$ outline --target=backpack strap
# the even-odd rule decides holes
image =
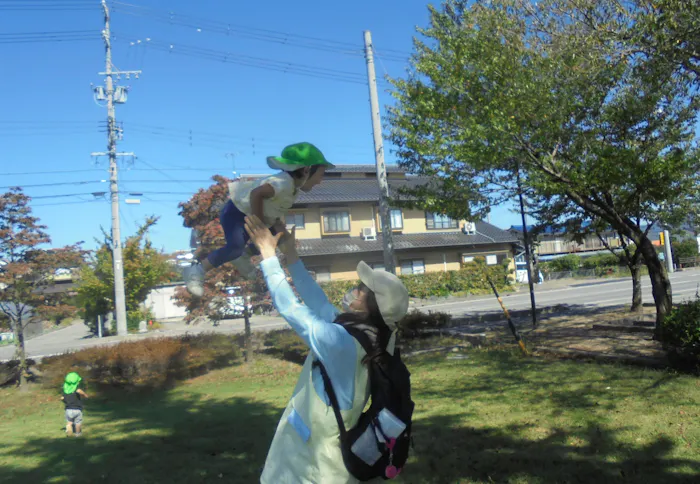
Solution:
[[[341,437],[344,438],[346,434],[346,430],[339,406],[337,398],[329,377],[323,364],[318,359],[314,359],[312,367],[319,367],[324,382],[324,386],[328,395],[337,422]]]

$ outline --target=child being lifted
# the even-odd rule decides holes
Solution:
[[[244,279],[253,279],[257,272],[250,258],[255,254],[254,249],[248,245],[249,237],[245,230],[245,216],[254,214],[269,227],[273,234],[285,230],[285,215],[295,202],[300,190],[307,192],[320,183],[326,169],[334,166],[326,160],[321,151],[311,143],[303,142],[287,146],[282,152],[280,157],[267,157],[268,166],[281,172],[256,180],[236,180],[229,184],[229,199],[220,213],[220,223],[224,232],[226,245],[213,251],[204,259],[185,269],[184,274],[187,289],[193,296],[200,297],[204,294],[205,273],[230,261]]]

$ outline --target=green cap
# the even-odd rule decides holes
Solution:
[[[272,156],[267,158],[268,167],[288,172],[293,171],[301,168],[319,165],[331,168],[335,166],[327,161],[322,153],[317,147],[307,141],[286,146],[283,150],[280,156]]]
[[[66,394],[71,394],[75,392],[78,386],[82,379],[77,372],[69,372],[66,376],[63,388],[63,392]]]

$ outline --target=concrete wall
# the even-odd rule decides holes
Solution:
[[[176,288],[182,286],[166,286],[153,289],[149,294],[145,302],[146,307],[150,308],[153,314],[156,319],[166,319],[183,318],[187,315],[184,307],[176,306],[174,296]]]

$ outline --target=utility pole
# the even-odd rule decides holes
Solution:
[[[518,190],[520,209],[523,226],[523,236],[525,251],[527,273],[530,295],[532,320],[533,328],[537,328],[537,318],[533,274],[532,266],[533,260],[531,253],[531,247],[529,234],[527,226],[527,219],[525,210],[523,193],[519,165],[516,169],[516,177]]]
[[[380,112],[377,90],[373,48],[370,31],[364,31],[364,38],[370,99],[377,178],[380,190],[379,210],[381,222],[384,254],[384,266],[386,271],[395,274],[396,270],[394,258],[393,236],[391,222],[390,211],[388,202],[389,196],[389,190],[384,159],[383,139],[382,134]]]
[[[117,158],[123,156],[133,156],[133,153],[117,153],[117,139],[119,130],[116,123],[115,108],[115,102],[125,102],[125,90],[118,87],[119,93],[118,101],[115,101],[115,89],[113,76],[125,75],[128,79],[133,73],[137,78],[141,71],[119,71],[113,70],[111,45],[110,14],[106,1],[102,0],[105,25],[102,33],[105,46],[105,72],[98,73],[106,78],[104,92],[100,92],[101,88],[97,88],[98,98],[106,98],[108,115],[107,131],[108,137],[107,152],[93,153],[93,156],[108,156],[109,160],[111,207],[111,229],[114,281],[114,298],[116,323],[118,335],[123,336],[127,334],[127,325],[121,238],[119,210],[118,174]]]
[[[664,232],[664,245],[665,257],[667,264],[667,269],[668,273],[674,273],[674,266],[672,257],[671,238],[670,232],[664,228],[663,234]]]

